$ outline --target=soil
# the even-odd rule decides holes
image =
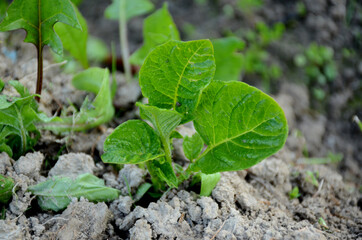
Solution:
[[[0,239],[180,239],[362,239],[362,197],[361,193],[362,177],[362,134],[351,119],[353,115],[362,116],[362,77],[361,44],[357,37],[362,25],[362,13],[353,13],[349,25],[344,23],[352,1],[316,0],[302,0],[306,7],[306,16],[298,17],[294,11],[295,5],[294,1],[265,0],[264,5],[251,16],[238,10],[234,0],[209,0],[203,6],[202,1],[179,0],[169,2],[169,8],[184,40],[223,37],[228,30],[237,31],[253,28],[255,22],[262,20],[269,24],[282,21],[288,27],[282,39],[268,47],[273,59],[283,67],[283,74],[280,80],[273,83],[272,94],[284,110],[288,120],[290,131],[285,147],[275,155],[247,170],[223,173],[220,181],[209,197],[199,197],[197,187],[190,187],[190,181],[186,181],[177,189],[171,189],[157,199],[147,195],[136,203],[128,194],[134,195],[141,184],[151,181],[146,171],[133,165],[124,165],[122,169],[102,163],[100,159],[105,139],[118,124],[138,116],[134,103],[140,99],[140,89],[137,81],[126,83],[121,72],[117,73],[118,88],[115,103],[118,112],[112,122],[89,131],[60,136],[44,131],[34,150],[14,161],[4,153],[0,153],[0,174],[11,177],[15,180],[17,188],[11,202],[5,206],[5,219],[0,220]],[[38,206],[35,198],[27,191],[28,187],[58,175],[74,178],[83,173],[91,173],[104,180],[106,185],[121,190],[121,195],[117,200],[107,203],[93,203],[83,199],[74,199],[66,209],[58,213],[43,211]],[[334,48],[339,72],[337,79],[328,86],[328,98],[322,110],[313,108],[319,104],[311,97],[310,90],[298,80],[301,74],[290,66],[293,56],[314,41]],[[35,88],[36,55],[34,46],[22,42],[25,36],[23,31],[0,33],[0,76],[6,82],[12,79],[18,80],[33,92]],[[45,60],[44,85],[40,109],[50,116],[60,108],[68,106],[69,100],[79,107],[87,94],[77,90],[70,84],[72,76],[63,72],[59,65],[55,64],[48,50]],[[87,19],[91,35],[104,39],[107,44],[118,41],[117,23],[103,19],[103,11],[111,1],[87,0],[79,8]],[[129,22],[131,51],[137,49],[142,43],[142,16]],[[321,165],[305,164],[306,150],[309,157],[324,157],[330,152],[344,154],[340,162]],[[187,165],[182,150],[182,140],[174,141],[174,154],[179,164]],[[343,48],[354,49],[358,56],[345,61],[342,56]],[[181,133],[193,133],[193,125],[187,124],[179,129]],[[291,200],[288,195],[294,187],[298,187],[300,196]],[[234,9],[233,16],[225,14],[225,7],[228,3]],[[192,34],[184,29],[187,24],[193,24],[196,30]],[[249,83],[259,86],[258,79],[247,79]],[[10,89],[4,89],[4,94],[16,94]],[[317,185],[310,179],[311,172],[316,177]],[[163,1],[155,1],[157,7],[161,6]],[[327,225],[321,224],[322,218]]]

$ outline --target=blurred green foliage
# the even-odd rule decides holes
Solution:
[[[305,74],[305,81],[307,85],[312,92],[313,97],[319,100],[325,100],[326,96],[326,91],[325,89],[329,82],[333,82],[336,78],[338,74],[337,68],[336,64],[334,60],[334,53],[333,49],[327,46],[319,45],[312,43],[303,53],[299,54],[294,57],[294,63],[297,67],[302,68]]]

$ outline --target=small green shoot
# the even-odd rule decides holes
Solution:
[[[118,198],[119,194],[119,190],[108,187],[105,186],[104,181],[90,174],[82,174],[74,180],[70,179],[72,178],[58,176],[46,181],[30,187],[27,189],[32,193],[37,196],[39,206],[44,210],[48,210],[59,211],[67,207],[71,201],[71,198],[74,197],[78,198],[82,197],[86,198],[90,201],[95,202],[106,202],[114,200]]]
[[[148,191],[152,186],[153,185],[149,183],[145,183],[143,184],[138,188],[135,197],[134,195],[134,200],[137,201],[139,201]]]
[[[329,229],[329,228],[325,221],[321,216],[318,220],[319,225],[325,229]]]
[[[355,116],[354,115],[353,120],[358,126],[362,133],[362,123],[358,117],[359,116]]]
[[[72,3],[68,0],[55,0],[51,1],[31,0],[14,0],[7,9],[7,13],[0,25],[0,31],[8,31],[18,29],[23,29],[28,33],[24,41],[27,42],[32,43],[36,46],[38,53],[38,64],[36,92],[36,99],[39,101],[42,88],[43,72],[43,49],[45,45],[49,45],[52,50],[59,55],[63,55],[63,47],[61,41],[54,31],[53,27],[55,23],[60,22],[67,24],[73,27],[81,29],[81,27],[79,23],[74,9]]]
[[[297,186],[293,188],[289,193],[289,199],[292,200],[297,198],[301,196],[300,192],[299,194],[299,189]]]
[[[328,157],[322,157],[306,158],[302,158],[300,162],[302,164],[314,165],[317,164],[325,164],[336,163],[340,162],[343,158],[343,154],[341,153],[337,153],[337,154],[330,152],[329,152],[327,156]]]
[[[126,80],[129,81],[131,80],[131,68],[129,60],[129,54],[127,26],[127,21],[132,18],[146,13],[153,10],[154,6],[149,0],[134,0],[130,1],[124,0],[113,0],[113,3],[107,8],[105,12],[105,16],[110,19],[118,19],[119,23],[120,46],[121,46],[124,67]]]
[[[315,173],[311,171],[306,171],[306,176],[305,181],[306,181],[317,187],[319,187],[319,183],[317,179],[319,174],[317,172]]]
[[[14,180],[10,178],[4,176],[0,174],[0,203],[2,204],[6,204],[12,197],[12,192],[15,185]]]

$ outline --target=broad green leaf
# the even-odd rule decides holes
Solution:
[[[216,70],[214,79],[224,81],[239,80],[241,75],[243,60],[243,55],[237,52],[244,49],[245,45],[244,41],[236,37],[228,37],[226,38],[216,39],[212,41],[214,47],[216,67]]]
[[[120,1],[126,1],[126,11],[125,9],[126,15],[126,19],[128,20],[134,17],[142,15],[147,13],[153,10],[154,9],[154,5],[148,0],[113,0],[112,4],[105,10],[105,17],[109,19],[113,19],[115,20],[119,18],[120,8]]]
[[[144,42],[143,46],[134,53],[130,58],[130,63],[137,65],[142,65],[150,51],[154,48],[170,40],[180,40],[179,33],[175,24],[173,21],[172,17],[168,11],[166,2],[162,8],[158,10],[144,20],[143,32],[143,36]]]
[[[93,92],[97,95],[91,104],[86,98],[79,112],[75,113],[74,116],[49,118],[43,115],[39,115],[40,119],[36,126],[42,129],[50,130],[56,133],[61,133],[73,131],[83,131],[98,126],[111,120],[115,112],[112,102],[109,78],[109,72],[107,69],[95,68],[90,68],[78,74],[73,78],[72,82],[78,89]]]
[[[12,195],[12,191],[15,184],[14,183],[13,179],[9,178],[6,177],[0,174],[0,203],[5,204],[11,199]]]
[[[8,6],[7,0],[0,0],[0,21],[5,17],[6,11],[6,10]]]
[[[82,4],[83,0],[71,0],[73,3],[74,4],[77,6],[80,5],[81,2]]]
[[[200,169],[203,173],[210,174],[225,171],[235,171],[249,168],[267,157],[275,153],[282,148],[286,140],[288,132],[287,122],[284,113],[278,104],[270,97],[259,90],[244,83],[240,82],[227,82],[215,81],[210,84],[207,89],[203,92],[200,103],[196,112],[194,124],[197,131],[201,136],[208,147],[200,156],[192,167],[196,170]]]
[[[136,164],[159,158],[164,155],[161,150],[161,144],[159,138],[154,130],[146,123],[142,121],[138,120],[131,120],[120,125],[109,135],[105,141],[104,146],[104,153],[102,157],[103,162],[107,163],[128,164]]]
[[[61,177],[57,176],[51,179],[28,188],[33,194],[37,196],[39,206],[44,210],[49,210],[58,211],[63,209],[67,207],[70,202],[72,197],[81,198],[79,197],[84,197],[93,202],[111,201],[117,199],[119,195],[119,190],[108,187],[106,187],[103,180],[96,177],[92,175],[87,173],[79,176],[74,180],[70,178],[66,177]]]
[[[160,159],[162,160],[152,160],[148,166],[149,167],[153,166],[152,167],[160,179],[167,183],[168,186],[172,188],[177,188],[178,186],[178,179],[176,175],[172,166],[172,163],[169,162],[164,159]]]
[[[149,104],[155,106],[162,108],[175,110],[180,113],[185,115],[185,118],[194,111],[198,103],[202,91],[211,81],[214,75],[215,69],[215,63],[213,55],[213,46],[209,40],[198,40],[188,42],[170,41],[154,49],[148,56],[140,71],[140,84],[143,95],[149,99]]]
[[[155,129],[155,130],[159,136],[165,138],[169,138],[174,129],[179,125],[182,119],[182,115],[179,113],[175,111],[163,109],[161,109],[157,107],[145,105],[140,103],[136,103],[136,106],[140,107],[140,114],[142,118],[151,122]]]
[[[74,28],[66,24],[60,22],[55,24],[54,28],[55,32],[59,35],[64,48],[76,59],[82,64],[83,68],[88,68],[89,66],[87,56],[87,47],[88,31],[87,22],[79,11],[76,7],[74,7],[76,15],[81,27],[81,29]]]
[[[186,136],[184,137],[183,146],[183,150],[186,157],[191,161],[197,158],[201,152],[204,146],[204,143],[200,135],[196,132],[192,137]]]
[[[69,0],[14,0],[8,8],[6,16],[0,24],[0,31],[8,31],[18,29],[23,29],[28,33],[24,41],[35,44],[39,48],[49,45],[55,53],[61,55],[63,51],[62,43],[53,30],[54,23],[61,22],[76,28],[80,28],[73,6]]]
[[[200,196],[210,196],[210,195],[217,184],[219,182],[221,175],[218,171],[217,173],[211,174],[206,174],[202,173],[200,174],[201,178],[201,185]]]

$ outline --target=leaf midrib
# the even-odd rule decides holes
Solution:
[[[236,135],[232,137],[229,137],[213,145],[209,145],[205,151],[199,156],[195,162],[202,158],[209,152],[218,146],[229,141],[233,141],[233,140],[246,134],[253,131],[258,127],[265,123],[266,122],[276,118],[276,117],[280,115],[280,114],[277,115],[269,119],[263,121],[254,127],[248,130]],[[215,133],[214,136],[215,138]]]
[[[202,42],[202,43],[198,48],[192,55],[188,60],[187,63],[183,69],[180,75],[179,76],[178,82],[175,90],[174,97],[173,109],[176,110],[177,96],[179,87],[181,83],[182,78],[187,67],[190,63],[190,61],[200,49],[203,45],[204,47],[205,42]]]

